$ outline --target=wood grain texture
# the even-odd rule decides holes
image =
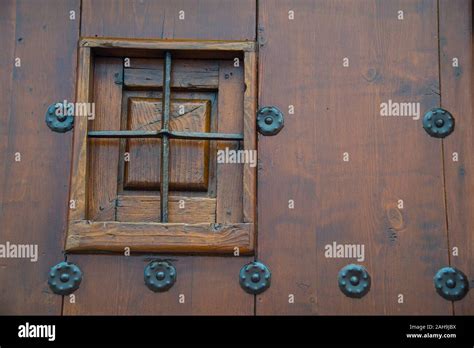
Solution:
[[[257,145],[256,117],[257,109],[257,56],[255,52],[246,52],[244,56],[245,62],[245,68],[244,75],[245,83],[244,106],[244,150],[249,151],[257,151]],[[244,165],[243,171],[243,210],[244,222],[256,222],[256,213],[257,179],[256,175],[257,171],[256,167],[253,167],[248,163]]]
[[[218,112],[219,114],[218,131],[222,133],[243,133],[243,107],[244,79],[242,66],[238,67],[234,67],[233,61],[220,61],[219,66],[219,81]],[[236,163],[217,163],[217,203],[216,214],[217,222],[221,223],[228,222],[239,222],[243,221],[243,165]],[[239,150],[239,142],[217,141],[217,151],[224,151],[227,147],[230,150]]]
[[[198,197],[169,196],[169,222],[174,223],[216,223],[216,198]],[[131,222],[160,222],[160,197],[148,195],[119,195],[117,201],[117,214],[116,221]]]
[[[441,141],[427,136],[420,121],[405,117],[380,117],[380,104],[391,99],[398,102],[420,102],[421,113],[439,104],[438,79],[437,1],[281,1],[276,2],[261,0],[259,4],[259,105],[277,105],[285,114],[285,128],[275,137],[259,136],[258,227],[258,256],[273,271],[271,288],[257,298],[257,314],[452,314],[451,304],[436,294],[433,284],[433,276],[439,267],[448,263],[444,203]],[[347,264],[360,262],[353,258],[325,258],[325,246],[333,242],[365,245],[365,259],[360,263],[366,266],[372,278],[372,289],[364,298],[357,300],[346,297],[338,290],[337,276],[340,269]],[[295,21],[288,21],[288,9],[295,10]],[[397,11],[402,8],[405,14],[403,22],[397,19]],[[295,294],[295,304],[288,304],[288,294]],[[288,114],[288,105],[295,105],[295,115]],[[398,294],[404,294],[404,304],[397,304]],[[349,57],[349,67],[343,68],[343,57]],[[404,200],[404,209],[398,209],[398,199]],[[344,152],[349,153],[349,162],[342,161]],[[289,209],[289,199],[294,201],[294,209]]]
[[[71,133],[61,134],[52,132],[45,123],[45,113],[50,104],[65,100],[74,101],[77,41],[79,34],[80,0],[48,0],[37,2],[7,0],[1,2],[0,19],[0,84],[0,236],[1,243],[8,241],[13,244],[32,244],[38,247],[38,262],[32,262],[28,259],[2,258],[0,262],[0,315],[57,315],[61,313],[61,297],[52,293],[47,284],[46,276],[50,267],[64,259],[62,252],[66,220],[70,167]],[[67,15],[71,9],[76,11],[76,21],[70,21]],[[15,162],[15,153],[21,154],[21,161]],[[21,66],[15,67],[15,58],[20,58]],[[60,17],[57,13],[66,14]]]
[[[450,261],[451,265],[463,271],[471,281],[471,290],[474,286],[474,236],[472,232],[474,228],[474,158],[473,154],[474,144],[473,96],[474,98],[473,81],[474,73],[472,16],[473,6],[471,1],[463,0],[454,2],[441,0],[439,4],[441,62],[440,60],[441,83],[441,106],[451,112],[456,122],[454,132],[443,140],[448,230]],[[463,300],[454,303],[454,314],[459,315],[474,315],[474,293],[472,289]],[[453,58],[458,58],[459,67],[453,67]],[[454,256],[452,252],[454,247],[458,248],[458,256]],[[453,155],[456,151],[459,161],[453,161]]]
[[[90,37],[88,38],[82,38],[79,44],[80,46],[85,47],[124,49],[158,50],[176,50],[199,51],[244,51],[248,52],[255,51],[255,43],[250,41],[224,41],[214,40],[210,41],[200,40],[167,40],[145,39],[138,39],[134,38],[130,39],[114,38],[96,38]]]
[[[81,35],[89,37],[97,36],[104,37],[181,39],[218,40],[233,40],[237,41],[246,40],[255,41],[256,9],[256,0],[250,0],[200,0],[199,3],[187,0],[157,1],[132,2],[127,0],[108,0],[102,1],[84,0],[82,4],[83,22]],[[185,14],[185,20],[179,20],[178,16],[181,9]]]
[[[0,153],[7,154],[8,141],[9,137],[8,132],[11,121],[11,105],[13,85],[13,74],[14,64],[0,64],[0,84],[2,87],[2,93],[0,93],[0,113],[3,117],[0,117]],[[0,14],[0,41],[5,46],[0,52],[0,62],[10,62],[14,61],[15,57],[16,35],[15,37],[16,21],[16,5],[14,1],[9,1],[4,4],[3,10]],[[0,169],[1,177],[5,177],[6,170],[8,161],[2,160],[0,163]],[[0,197],[3,197],[4,185],[0,185]]]
[[[116,222],[93,222],[86,220],[84,221],[76,221],[71,225],[66,244],[66,251],[71,252],[80,252],[103,251],[123,253],[127,246],[134,252],[158,252],[174,254],[179,253],[191,253],[196,254],[200,253],[213,254],[232,254],[235,247],[239,248],[241,254],[253,252],[253,224],[224,224],[195,223],[191,224],[173,223]]]
[[[49,267],[64,259],[62,252],[65,238],[72,135],[76,151],[72,160],[72,182],[70,198],[76,200],[76,209],[70,211],[71,220],[86,219],[86,119],[76,118],[74,131],[64,134],[51,132],[44,124],[44,113],[49,104],[63,100],[90,101],[90,53],[101,45],[125,47],[117,55],[131,51],[119,38],[100,41],[100,37],[139,38],[144,51],[157,46],[154,38],[254,41],[257,3],[259,8],[260,78],[260,105],[277,105],[285,114],[285,129],[275,137],[259,137],[259,257],[273,272],[272,287],[256,299],[257,314],[450,314],[473,315],[474,290],[463,300],[453,304],[440,298],[434,291],[431,278],[438,268],[451,263],[473,279],[473,163],[472,84],[472,3],[467,0],[361,0],[356,2],[337,0],[239,0],[166,1],[82,0],[84,19],[79,18],[80,0],[3,1],[0,13],[0,62],[0,105],[0,240],[39,245],[39,260],[35,264],[23,259],[1,259],[0,273],[0,301],[0,314],[61,314],[61,297],[51,293],[45,280]],[[64,298],[64,315],[105,314],[194,314],[253,315],[255,298],[239,289],[238,270],[253,257],[166,256],[178,269],[178,282],[166,293],[154,294],[143,284],[143,269],[151,259],[164,258],[158,253],[136,256],[67,254],[67,259],[78,264],[86,275],[73,304]],[[361,300],[349,300],[338,291],[336,278],[339,268],[356,260],[324,258],[324,246],[333,242],[365,244],[366,259],[362,262],[369,270],[373,282],[371,292]],[[421,113],[438,104],[451,111],[456,119],[456,131],[443,141],[426,136],[419,120],[379,117],[379,104],[388,100],[421,102]],[[219,129],[241,127],[232,113],[239,112],[230,93],[242,98],[234,76],[226,80],[230,92],[219,93]],[[217,207],[217,221],[237,222],[243,211],[238,205],[239,188],[230,189],[236,179],[231,177],[222,192],[228,193]],[[78,36],[100,36],[79,49],[78,86],[74,94]],[[99,238],[106,244],[124,232],[103,233],[102,223],[96,223]],[[160,43],[160,48],[205,49],[201,44]],[[131,77],[138,81],[150,73],[152,88],[158,88],[154,69]],[[139,198],[145,205],[143,214],[152,214],[152,199]],[[221,80],[233,68],[225,61],[218,76]],[[56,15],[76,10],[76,21]],[[208,89],[195,79],[184,86]],[[211,42],[218,49],[230,49],[229,43]],[[288,9],[295,10],[296,21],[288,21]],[[397,10],[404,9],[405,20],[396,20]],[[344,56],[350,59],[349,68],[341,68]],[[397,294],[404,294],[405,304],[397,304]],[[288,304],[289,293],[295,294],[296,304]],[[14,68],[11,62],[20,57],[22,66]],[[127,196],[120,208],[132,208]],[[287,114],[288,105],[295,105],[295,115]],[[459,256],[449,256],[452,248],[459,247]],[[452,67],[452,58],[459,58],[460,68]],[[180,9],[187,13],[184,22],[178,19]],[[342,162],[342,153],[349,153],[350,162]],[[179,294],[187,296],[184,304],[177,303]],[[16,152],[21,153],[22,162],[13,162]],[[289,199],[295,200],[295,209],[288,210]],[[200,232],[192,231],[191,237],[201,240]],[[453,151],[459,154],[459,162],[452,162]],[[404,200],[403,210],[396,202]],[[255,46],[245,43],[250,52]],[[441,50],[438,62],[438,38]]]
[[[173,88],[180,88],[204,90],[210,89],[215,91],[218,87],[218,83],[219,71],[217,61],[193,60],[188,60],[172,59],[172,66],[170,86]],[[124,86],[131,89],[160,88],[163,84],[163,59],[153,59],[131,58],[131,68],[124,68]]]
[[[88,219],[98,221],[115,221],[115,210],[117,194],[117,183],[119,155],[119,139],[89,139],[88,152],[89,167],[88,172],[88,196],[87,200],[88,206]],[[120,130],[121,118],[122,85],[116,83],[118,77],[122,75],[122,60],[117,58],[107,58],[95,57],[93,100],[95,104],[95,119],[90,121],[88,130]]]
[[[172,139],[170,143],[170,153],[169,186],[171,190],[207,191],[209,178],[209,141],[183,140]],[[129,153],[129,160],[125,164],[124,189],[159,189],[160,185],[161,157],[161,139],[127,139],[125,151]],[[185,132],[209,132],[211,117],[211,100],[179,99],[173,98],[170,103],[170,130]],[[162,101],[158,99],[146,98],[129,98],[128,109],[128,130],[161,130]]]
[[[83,280],[79,289],[75,292],[76,300],[74,305],[65,300],[65,315],[131,315],[135,314],[150,315],[252,315],[254,297],[243,292],[238,281],[238,273],[246,258],[201,256],[147,256],[99,255],[83,255],[71,254],[67,259],[78,264],[88,277]],[[154,293],[147,288],[144,282],[143,272],[148,263],[156,259],[165,259],[175,266],[177,273],[177,281],[169,291],[161,293]],[[184,295],[185,303],[179,303],[179,295]]]
[[[87,137],[88,125],[88,118],[84,117],[75,118],[73,133],[73,146],[72,163],[69,199],[75,202],[75,208],[69,210],[69,220],[76,220],[85,219],[87,215],[87,169],[88,141]],[[93,57],[90,48],[82,47],[79,50],[76,96],[76,103],[88,103],[92,102],[93,81]]]
[[[238,272],[243,265],[253,259],[252,257],[209,257],[199,256],[187,257],[173,257],[172,263],[177,267],[178,281],[168,292],[159,294],[153,293],[145,287],[143,280],[143,270],[150,258],[145,256],[136,257],[89,255],[69,255],[68,260],[76,262],[87,276],[76,295],[76,305],[64,300],[64,315],[78,314],[199,314],[252,315],[254,310],[254,297],[242,291],[238,283]],[[256,1],[252,0],[218,2],[206,0],[201,2],[163,1],[146,2],[114,1],[99,2],[86,0],[82,2],[83,15],[81,36],[148,38],[170,38],[236,40],[255,40]],[[175,16],[177,7],[182,7],[190,17],[185,22],[178,22]],[[185,304],[179,304],[178,299],[179,294],[183,294],[187,297]]]

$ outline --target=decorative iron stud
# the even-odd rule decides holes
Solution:
[[[239,278],[239,282],[243,290],[251,294],[259,294],[263,292],[270,287],[271,279],[271,273],[267,266],[260,262],[256,261],[247,264],[242,267],[240,271]]]
[[[454,129],[455,121],[453,117],[450,112],[444,109],[440,108],[435,108],[430,110],[424,115],[423,120],[423,127],[428,134],[433,137],[439,138],[443,138],[447,136],[452,133]]]
[[[55,294],[62,295],[68,295],[72,293],[79,288],[80,284],[82,280],[82,272],[79,267],[75,264],[70,262],[61,262],[51,268],[49,273],[48,284],[51,289]]]
[[[284,118],[282,112],[277,108],[273,106],[266,106],[268,107],[263,107],[258,111],[257,115],[257,119],[258,131],[263,135],[268,136],[272,136],[278,134],[284,126]]]
[[[447,300],[456,301],[460,300],[465,297],[468,292],[469,288],[469,283],[467,278],[465,274],[461,271],[455,268],[451,267],[444,267],[439,270],[436,274],[434,278],[434,283],[437,293],[442,297]]]
[[[346,266],[341,269],[338,275],[338,281],[340,290],[347,296],[353,298],[361,298],[366,295],[369,291],[371,286],[371,279],[365,267],[355,264],[351,264]]]
[[[176,281],[177,273],[175,267],[170,263],[166,261],[152,261],[145,267],[144,274],[144,280],[147,287],[151,290],[155,292],[163,292],[169,290],[173,286]]]
[[[49,106],[46,113],[45,119],[46,123],[50,129],[56,132],[64,133],[72,129],[74,124],[74,119],[73,115],[69,115],[65,114],[65,110],[61,110],[61,103],[56,103]]]

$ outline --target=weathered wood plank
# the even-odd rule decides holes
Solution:
[[[201,50],[206,51],[240,51],[251,52],[255,51],[256,46],[254,42],[250,41],[235,41],[213,40],[177,40],[179,39],[169,40],[141,39],[134,38],[132,39],[108,38],[102,38],[86,37],[81,39],[79,45],[83,47],[110,48],[131,48],[151,50],[190,50],[197,51]]]
[[[444,146],[444,159],[446,194],[450,264],[464,272],[471,281],[471,288],[473,288],[474,270],[474,165],[474,137],[473,100],[474,94],[473,83],[474,65],[472,41],[473,37],[472,23],[473,7],[472,1],[467,0],[453,1],[441,0],[439,4],[441,62],[440,60],[441,84],[441,107],[450,111],[455,119],[455,129],[453,133],[443,140]],[[463,300],[454,302],[454,313],[458,315],[474,315],[474,293],[472,289]],[[459,66],[453,66],[456,58]],[[455,152],[459,160],[454,162]]]
[[[115,211],[117,192],[117,180],[119,163],[119,139],[89,139],[88,159],[89,163],[88,174],[88,219],[98,221],[115,221]],[[118,58],[108,58],[96,57],[94,67],[94,87],[95,119],[90,122],[89,130],[120,130],[122,86],[116,83],[117,76],[122,76],[122,60]]]
[[[50,267],[65,259],[62,253],[66,221],[71,154],[71,132],[62,134],[51,131],[45,123],[45,114],[49,105],[65,100],[74,101],[77,43],[79,37],[80,1],[75,0],[15,1],[1,1],[0,18],[0,86],[0,229],[1,243],[32,245],[37,247],[36,263],[24,258],[2,258],[0,269],[1,294],[0,299],[0,315],[60,315],[62,298],[52,293],[47,284],[47,275]],[[72,22],[67,14],[73,9],[77,18]]]
[[[88,123],[88,118],[84,117],[76,117],[73,130],[73,146],[70,193],[69,194],[70,201],[75,201],[70,210],[69,215],[69,220],[76,220],[85,219],[87,214],[86,210],[87,204],[86,188],[87,180],[87,151],[88,143],[87,139]],[[93,58],[91,54],[91,49],[86,47],[79,48],[78,71],[76,95],[76,103],[88,103],[92,102],[93,75]]]
[[[240,253],[245,254],[253,251],[253,224],[211,224],[207,223],[195,224],[171,223],[163,224],[159,223],[107,222],[93,222],[87,221],[74,221],[70,228],[70,232],[67,238],[66,248],[67,252],[95,251],[123,252],[125,247],[129,247],[132,252],[151,252],[180,253],[234,253],[234,248],[239,247]]]
[[[259,4],[259,104],[278,106],[285,113],[285,128],[275,137],[259,136],[258,227],[258,256],[274,271],[271,289],[257,297],[257,314],[452,314],[452,305],[435,293],[433,277],[439,266],[448,263],[445,220],[441,141],[427,136],[421,125],[421,121],[406,117],[380,117],[380,103],[390,100],[401,102],[419,102],[421,113],[440,104],[437,93],[438,79],[437,1],[280,1],[276,2],[261,0]],[[337,276],[340,269],[349,263],[360,263],[367,268],[372,278],[372,290],[362,299],[347,298],[338,288]],[[364,258],[330,258],[325,256],[326,246],[334,243],[364,245]],[[396,12],[402,8],[406,19],[398,20]],[[295,20],[288,20],[288,9],[295,11]],[[295,295],[295,304],[288,304],[288,294]],[[398,294],[404,295],[404,304],[398,303]],[[344,57],[349,58],[349,67],[343,67]],[[288,114],[289,104],[294,106],[294,114]],[[399,199],[404,201],[403,209],[399,208]],[[345,151],[349,157],[344,161]]]
[[[0,153],[5,154],[7,152],[9,136],[8,132],[11,121],[11,105],[13,85],[13,74],[14,64],[0,64],[0,84],[2,87],[2,93],[0,93]],[[0,52],[0,62],[9,62],[14,55],[16,42],[15,30],[16,28],[16,5],[14,0],[5,2],[3,9],[0,13],[0,42],[2,42],[3,48]],[[7,164],[10,161],[2,160],[0,163],[0,177],[5,178]],[[4,185],[0,185],[0,197],[3,197]]]
[[[244,139],[245,137],[244,148],[247,151],[257,151],[257,145],[256,121],[257,103],[257,57],[255,52],[246,52],[244,56],[245,62],[245,70],[244,74],[245,82],[244,107]],[[253,167],[248,163],[243,166],[243,210],[244,222],[256,222],[257,179],[256,175],[257,171],[256,165]]]
[[[242,133],[243,127],[243,109],[244,79],[242,66],[235,68],[232,61],[220,61],[219,83],[220,87],[218,100],[219,118],[218,128],[219,132],[234,133]],[[217,222],[241,222],[243,218],[243,200],[242,196],[243,190],[243,164],[217,163],[217,209],[216,214]],[[221,150],[224,151],[227,147],[231,150],[239,150],[239,142],[219,141],[217,144],[217,151]]]
[[[236,278],[242,265],[248,259],[244,257],[186,256],[144,255],[125,256],[121,255],[89,255],[69,254],[68,260],[77,263],[87,276],[87,281],[83,281],[80,287],[75,293],[76,303],[72,304],[65,300],[65,315],[131,315],[136,314],[157,316],[158,315],[252,315],[253,297],[243,292]],[[160,293],[154,293],[145,286],[143,274],[145,267],[152,259],[166,259],[173,264],[177,272],[177,281],[170,290]],[[179,299],[184,295],[185,303],[179,303]],[[100,292],[96,289],[100,283]]]
[[[83,36],[93,37],[150,38],[200,40],[222,40],[227,41],[231,40],[240,41],[246,40],[255,41],[256,11],[256,0],[202,0],[198,3],[186,0],[129,2],[129,0],[98,1],[90,0],[83,0],[82,7],[83,16],[87,20],[81,28]],[[179,11],[184,11],[185,20],[178,20]]]

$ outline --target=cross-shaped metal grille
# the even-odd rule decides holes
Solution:
[[[172,131],[169,129],[170,115],[171,73],[171,52],[167,51],[165,54],[162,103],[162,118],[161,127],[160,131],[134,130],[106,131],[88,131],[88,137],[93,138],[161,138],[161,161],[160,184],[160,208],[161,222],[168,222],[169,184],[169,139],[176,139],[205,140],[218,140],[243,141],[243,134],[216,133],[194,132],[186,132]]]

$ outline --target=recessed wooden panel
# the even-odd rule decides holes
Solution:
[[[172,139],[170,143],[170,190],[190,190],[207,191],[209,174],[209,141],[183,140]],[[160,185],[160,168],[161,152],[159,139],[128,139],[126,149],[131,159],[125,163],[124,189],[158,189]],[[170,118],[170,129],[184,132],[188,131],[203,132],[208,132],[210,128],[210,100],[173,99],[171,103]],[[161,130],[162,101],[158,99],[138,98],[129,98],[128,109],[128,130]]]

